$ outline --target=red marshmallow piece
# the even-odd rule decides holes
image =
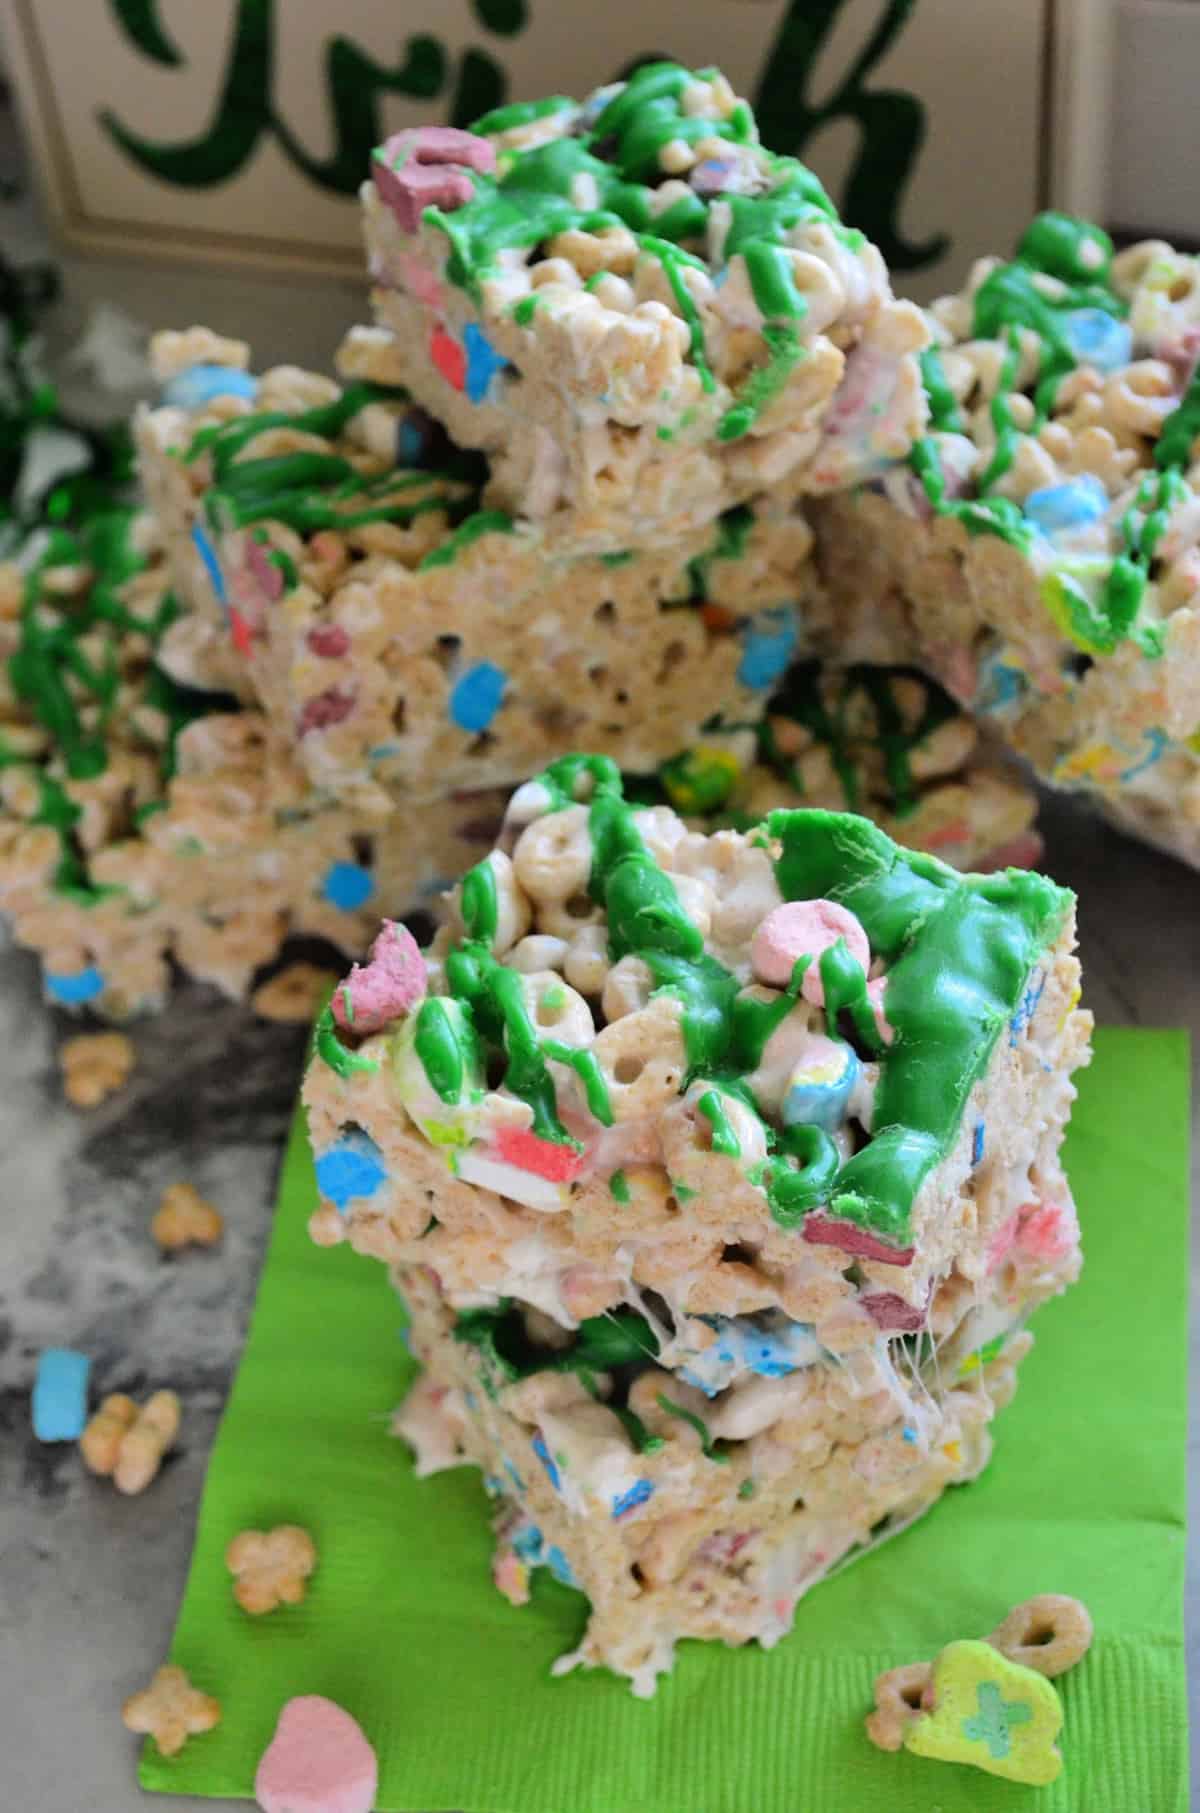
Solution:
[[[567,1182],[578,1176],[584,1165],[584,1154],[570,1145],[549,1141],[530,1131],[514,1128],[502,1128],[497,1131],[495,1145],[496,1153],[503,1161],[553,1182]]]

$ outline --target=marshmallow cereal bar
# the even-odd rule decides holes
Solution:
[[[398,132],[377,149],[362,199],[377,319],[395,332],[402,382],[460,444],[485,450],[493,461],[488,503],[562,530],[577,549],[616,550],[677,537],[781,479],[818,492],[837,490],[906,454],[925,420],[916,355],[927,339],[919,310],[893,299],[882,257],[861,233],[843,226],[817,178],[801,164],[762,147],[753,114],[720,73],[658,62],[577,102],[561,97],[502,107],[472,128],[420,127]]]
[[[77,534],[62,530],[29,545],[25,565],[0,566],[0,641],[5,657],[0,698],[0,907],[18,942],[40,953],[48,1000],[120,1020],[165,1004],[171,962],[237,998],[292,933],[321,937],[350,954],[362,949],[381,910],[412,910],[491,843],[503,796],[448,797],[434,812],[399,809],[383,815],[347,806],[314,789],[262,717],[226,696],[179,686],[154,659],[180,609],[169,590],[153,517],[116,510]]]
[[[921,356],[932,425],[906,459],[856,492],[821,502],[813,511],[824,590],[814,609],[827,645],[869,659],[917,660],[1053,785],[1087,795],[1121,825],[1200,864],[1200,506],[1195,443],[1200,430],[1200,264],[1159,241],[1142,242],[1116,253],[1103,231],[1063,215],[1047,213],[1031,223],[1012,260],[978,260],[963,291],[931,305],[932,346]]]
[[[320,1023],[305,1092],[322,1199],[311,1232],[386,1261],[409,1304],[424,1376],[400,1421],[429,1465],[475,1460],[498,1501],[498,1582],[518,1592],[531,1559],[584,1586],[594,1610],[578,1659],[613,1667],[648,1692],[681,1635],[772,1641],[787,1629],[799,1594],[887,1521],[904,1522],[985,1462],[991,1409],[1010,1391],[1025,1313],[1078,1270],[1078,1225],[1057,1154],[1091,1020],[1080,1008],[1071,896],[1033,873],[960,876],[936,858],[904,850],[862,817],[812,808],[774,811],[750,830],[692,831],[669,807],[634,805],[605,757],[575,756],[557,762],[513,796],[500,843],[455,889],[449,922],[423,954],[402,925],[385,923],[365,966],[354,966]]]
[[[586,742],[631,770],[647,771],[676,753],[717,713],[753,723],[799,644],[795,602],[803,590],[811,533],[797,514],[739,507],[668,546],[584,555],[547,545],[541,530],[481,504],[468,465],[396,387],[402,367],[397,340],[378,329],[352,332],[337,359],[346,384],[281,366],[254,380],[206,330],[157,337],[160,370],[180,355],[178,341],[209,358],[167,377],[164,406],[142,412],[136,427],[143,484],[162,525],[177,589],[192,608],[165,639],[160,658],[177,678],[256,698],[314,785],[360,804],[439,798],[447,791],[514,785],[537,762]]]

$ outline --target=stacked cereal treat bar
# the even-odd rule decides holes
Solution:
[[[488,502],[563,532],[576,552],[675,540],[737,503],[785,479],[812,493],[839,489],[905,454],[923,426],[924,408],[915,356],[927,337],[917,309],[894,300],[880,253],[859,232],[843,226],[818,180],[802,165],[763,148],[752,113],[720,73],[658,62],[577,102],[561,97],[501,108],[466,131],[436,127],[400,131],[377,150],[362,198],[377,318],[395,332],[401,381],[462,445],[485,450],[493,460]]]
[[[380,911],[410,909],[489,845],[500,806],[496,797],[448,799],[437,814],[402,809],[385,816],[346,806],[314,790],[258,710],[242,709],[229,697],[179,686],[154,660],[180,610],[167,588],[152,518],[126,510],[96,518],[80,536],[62,530],[29,547],[26,567],[0,566],[0,636],[5,660],[0,738],[0,904],[18,942],[40,953],[48,999],[120,1020],[164,1004],[170,962],[238,997],[292,932],[318,936],[349,952],[361,950]]]
[[[586,1592],[592,1612],[574,1662],[611,1667],[649,1694],[681,1637],[777,1641],[804,1592],[848,1556],[912,1519],[987,1462],[991,1415],[1011,1395],[1028,1311],[1076,1277],[1079,1230],[1058,1154],[1075,1068],[1087,1059],[1090,1016],[1080,1010],[1071,895],[1033,873],[961,877],[935,858],[905,851],[862,817],[813,809],[775,811],[751,830],[692,831],[669,807],[632,805],[608,759],[581,755],[555,763],[512,797],[500,843],[454,890],[449,921],[423,955],[403,927],[389,922],[325,1011],[305,1089],[322,1199],[311,1232],[384,1260],[408,1304],[421,1378],[397,1420],[424,1469],[478,1464],[495,1505],[496,1585],[519,1604],[537,1564]]]
[[[196,330],[159,337],[156,350],[167,382],[165,406],[141,414],[136,428],[143,479],[163,527],[177,587],[194,609],[168,638],[161,657],[176,675],[195,683],[220,683],[257,698],[315,786],[364,803],[441,798],[450,790],[514,785],[535,763],[587,742],[633,770],[649,770],[695,739],[717,712],[746,723],[758,719],[797,646],[796,598],[812,586],[805,573],[811,534],[797,514],[738,508],[665,546],[583,554],[496,509],[482,509],[469,464],[405,398],[398,342],[380,329],[353,332],[338,353],[344,384],[285,366],[251,379],[245,348]],[[173,371],[180,358],[204,362]]]
[[[905,461],[858,492],[823,502],[812,512],[826,593],[818,608],[825,644],[872,658],[914,660],[939,677],[963,706],[984,718],[1051,784],[1085,793],[1123,826],[1200,864],[1200,488],[1194,443],[1200,431],[1200,265],[1158,241],[1136,244],[1117,254],[1101,230],[1054,213],[1033,222],[1012,261],[980,260],[963,291],[931,306],[934,345],[922,356],[932,426]]]

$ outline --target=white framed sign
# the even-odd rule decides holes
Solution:
[[[575,0],[94,0],[0,0],[9,55],[52,220],[67,243],[79,249],[346,274],[362,266],[355,193],[374,143],[404,123],[466,122],[503,101],[551,92],[582,93],[650,56],[720,66],[757,108],[763,140],[814,165],[849,219],[877,240],[902,290],[924,297],[957,282],[973,256],[1010,247],[1030,215],[1056,191],[1087,197],[1091,152],[1073,159],[1052,143],[1052,129],[1074,106],[1070,68],[1080,68],[1078,21],[1107,0],[776,0],[609,0],[600,8]],[[1047,65],[1055,44],[1072,50],[1056,71]]]

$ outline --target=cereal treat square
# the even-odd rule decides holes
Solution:
[[[394,389],[396,342],[370,330],[351,334],[338,357],[346,386],[285,368],[266,373],[254,397],[223,393],[214,374],[194,408],[175,404],[143,414],[138,429],[144,482],[158,504],[177,579],[195,606],[166,636],[160,658],[181,681],[229,686],[258,701],[315,786],[363,807],[441,798],[447,790],[513,786],[538,762],[587,743],[631,770],[646,771],[674,755],[717,714],[753,723],[799,644],[796,598],[804,591],[810,532],[794,510],[739,506],[670,547],[577,556],[498,510],[482,508],[462,457]],[[429,465],[397,465],[397,446],[424,434]]]
[[[582,1321],[572,1330],[515,1300],[455,1312],[430,1268],[397,1266],[393,1274],[410,1314],[409,1342],[423,1372],[395,1417],[394,1428],[413,1448],[419,1476],[467,1463],[479,1466],[493,1509],[493,1584],[515,1606],[529,1602],[532,1570],[542,1567],[590,1601],[582,1640],[554,1669],[602,1666],[628,1678],[638,1696],[651,1696],[682,1638],[771,1647],[791,1629],[800,1599],[822,1579],[913,1523],[949,1488],[975,1479],[993,1454],[989,1423],[1014,1394],[1017,1368],[1034,1342],[1023,1321],[1038,1302],[1066,1287],[1078,1270],[1078,1249],[1063,1246],[1050,1258],[1023,1254],[974,1288],[951,1282],[935,1295],[921,1332],[883,1334],[849,1354],[826,1351],[809,1326],[775,1315],[675,1319],[652,1304]]]
[[[590,1592],[598,1621],[582,1652],[648,1684],[678,1635],[779,1636],[800,1591],[888,1515],[915,1512],[983,1462],[954,1396],[935,1395],[928,1429],[891,1392],[898,1352],[968,1326],[989,1342],[1076,1274],[1079,1232],[1058,1154],[1076,1067],[1086,1060],[1091,1017],[1080,1010],[1071,896],[1033,873],[960,876],[935,857],[904,850],[862,817],[812,808],[774,811],[752,829],[692,830],[667,806],[632,804],[611,761],[579,755],[556,763],[513,796],[500,845],[453,892],[449,922],[423,954],[402,926],[386,923],[369,957],[333,992],[304,1088],[322,1198],[311,1232],[388,1262],[413,1308],[417,1344],[435,1394],[459,1390],[470,1414],[460,1444],[511,1497],[504,1457],[528,1480],[517,1435],[472,1370],[491,1361],[558,1373],[554,1353],[587,1334],[587,1373],[614,1371],[590,1406],[562,1403],[595,1449],[599,1498],[560,1487],[571,1467],[569,1437],[535,1410],[532,1446],[562,1513],[543,1489],[517,1501]],[[810,1482],[831,1452],[792,1435],[762,1554],[784,1557],[710,1620],[687,1621],[685,1589],[632,1608],[650,1577],[632,1552],[620,1559],[603,1532],[655,1498],[650,1524],[696,1512],[676,1552],[683,1565],[728,1524],[746,1471],[725,1472],[712,1443],[747,1439],[769,1424],[723,1414],[745,1350],[775,1340],[830,1398],[830,1442],[846,1443],[838,1469]],[[788,1546],[784,1519],[812,1490],[820,1507],[812,1543]],[[682,1474],[666,1437],[677,1420],[701,1438]],[[636,1329],[640,1356],[602,1344],[613,1324]],[[863,1426],[842,1391],[877,1407]],[[643,1462],[645,1436],[665,1441],[664,1458]]]
[[[577,102],[561,97],[500,108],[466,131],[431,126],[398,132],[376,150],[362,200],[376,316],[395,331],[404,384],[462,445],[486,450],[493,462],[488,503],[561,529],[575,547],[608,550],[673,538],[785,477],[813,492],[838,490],[904,455],[923,428],[924,410],[916,356],[927,336],[918,310],[893,298],[882,258],[862,234],[843,226],[817,178],[802,165],[763,148],[752,113],[719,72],[658,63]]]
[[[47,998],[57,1005],[119,1020],[165,1005],[172,958],[188,973],[240,997],[290,933],[319,936],[350,954],[363,948],[381,911],[411,911],[492,844],[504,794],[447,797],[435,813],[404,805],[385,814],[346,805],[315,789],[257,711],[232,709],[229,697],[180,687],[156,663],[176,611],[151,517],[127,511],[95,518],[80,535],[60,529],[29,549],[25,565],[0,565],[0,717],[0,905],[17,941],[41,954]]]
[[[931,305],[934,344],[922,357],[932,426],[905,461],[855,494],[823,501],[813,512],[824,588],[812,605],[827,643],[869,659],[915,660],[939,677],[962,705],[984,719],[1053,786],[1085,794],[1123,826],[1200,864],[1200,775],[1194,738],[1200,723],[1200,511],[1195,444],[1200,428],[1200,265],[1161,242],[1143,242],[1116,253],[1101,230],[1057,213],[1035,219],[1011,260],[977,261],[964,290]]]

